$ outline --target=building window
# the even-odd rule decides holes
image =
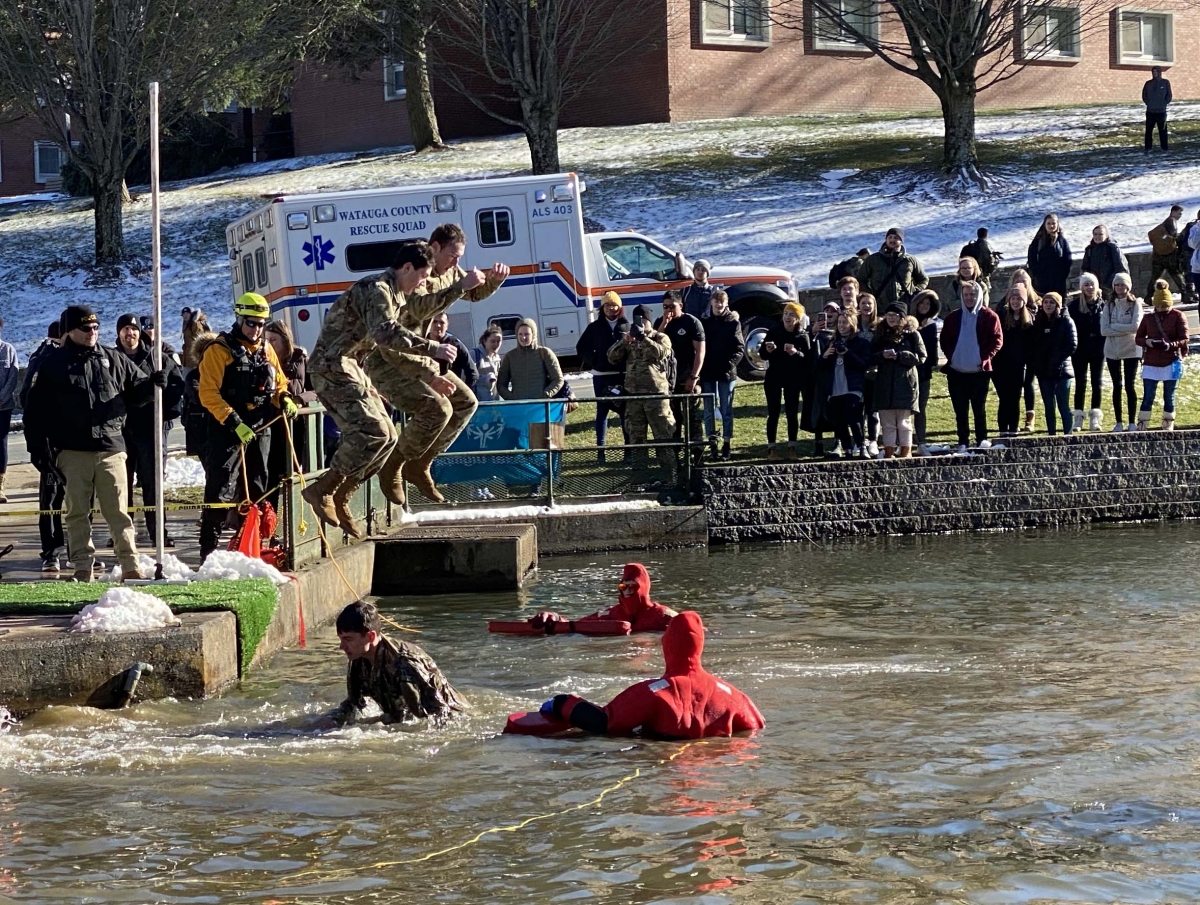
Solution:
[[[398,100],[406,97],[406,92],[403,62],[393,62],[385,58],[383,62],[384,78],[384,94],[385,100]]]
[[[813,26],[812,30],[814,50],[866,50],[865,44],[858,38],[859,33],[877,40],[879,33],[879,10],[874,0],[822,0],[813,4],[812,13]],[[836,10],[838,15],[832,13]]]
[[[702,0],[704,41],[729,42],[768,42],[770,38],[768,7],[768,0]]]
[[[496,209],[482,210],[477,215],[477,235],[480,246],[484,247],[514,244],[511,216],[511,212],[507,209]]]
[[[35,182],[41,184],[61,178],[61,173],[63,161],[63,153],[57,144],[49,142],[34,142],[35,168]]]
[[[1022,37],[1023,58],[1027,59],[1076,60],[1081,59],[1080,28],[1080,14],[1078,8],[1067,6],[1040,6],[1027,12],[1024,17]]]
[[[1174,59],[1173,15],[1169,13],[1129,10],[1118,10],[1120,31],[1121,63],[1172,63]]]

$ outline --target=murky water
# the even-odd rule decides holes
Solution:
[[[496,736],[508,711],[531,708],[556,691],[576,688],[600,700],[659,669],[658,639],[488,637],[483,620],[549,607],[579,613],[611,600],[619,556],[546,560],[540,578],[523,594],[388,601],[391,617],[422,629],[421,641],[475,705],[471,715],[443,729],[359,729],[318,736],[278,727],[336,704],[342,693],[343,664],[329,629],[219,701],[146,703],[120,714],[56,707],[0,734],[0,902],[231,902],[539,903],[595,899],[617,903],[882,903],[1185,902],[1200,899],[1200,669],[1195,652],[1200,595],[1189,575],[1200,551],[1200,525],[1186,524],[1057,534],[959,536],[847,544],[820,551],[797,546],[648,555],[658,600],[702,611],[710,628],[706,664],[750,693],[769,721],[762,736],[689,745],[574,738],[551,740]]]

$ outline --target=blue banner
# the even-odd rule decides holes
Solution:
[[[547,405],[543,403],[492,405],[482,402],[470,421],[448,451],[453,453],[468,452],[474,453],[494,451],[499,453],[530,448],[530,425],[547,421]],[[498,455],[463,458],[438,458],[432,465],[432,475],[437,484],[465,482],[483,483],[493,479],[511,485],[537,485],[548,473],[547,457],[535,455]],[[549,419],[552,423],[565,421],[565,400],[549,403]],[[556,473],[561,456],[552,456]]]

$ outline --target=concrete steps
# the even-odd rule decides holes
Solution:
[[[1200,430],[1125,434],[1082,434],[1066,437],[1014,440],[1009,447],[969,455],[907,460],[814,462],[704,469],[700,479],[711,543],[781,540],[816,540],[849,536],[1062,526],[1094,522],[1200,516]]]

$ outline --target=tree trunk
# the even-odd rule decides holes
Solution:
[[[530,172],[535,175],[560,173],[559,150],[556,114],[547,114],[538,110],[534,106],[522,103],[524,130],[530,150],[532,167]]]
[[[944,123],[944,144],[942,165],[944,170],[951,173],[978,174],[978,165],[975,138],[975,107],[976,91],[974,82],[970,81],[954,86],[941,85],[938,90]]]
[[[104,180],[97,179],[94,183],[95,261],[96,265],[114,265],[120,263],[124,253],[122,211],[123,179],[111,179]]]
[[[420,27],[407,21],[401,31],[402,54],[405,70],[406,106],[415,150],[419,152],[428,149],[441,149],[445,147],[440,136],[429,75],[426,42],[429,26]]]

